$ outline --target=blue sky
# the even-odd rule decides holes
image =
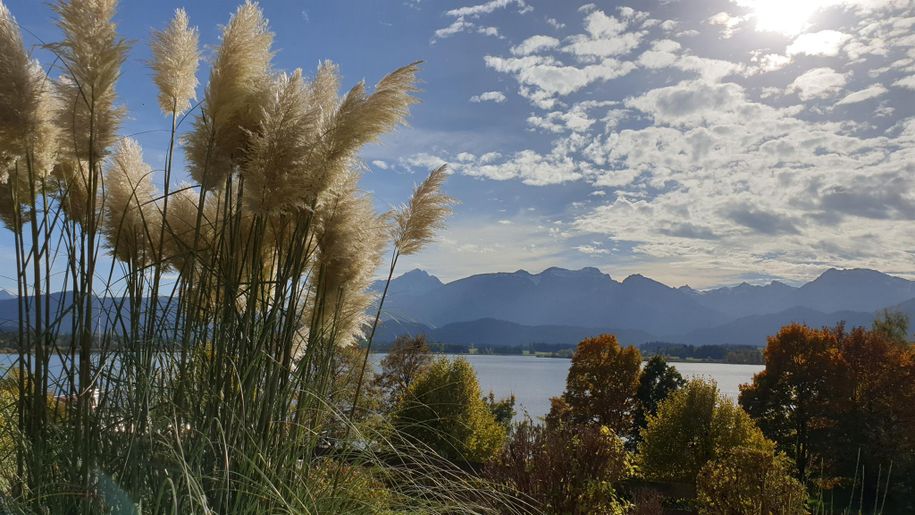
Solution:
[[[594,266],[618,278],[637,272],[673,285],[701,287],[778,278],[792,283],[809,279],[831,266],[860,266],[915,277],[915,3],[902,0],[682,0],[583,3],[549,0],[407,0],[365,1],[269,0],[261,3],[276,35],[276,69],[313,71],[322,58],[338,62],[347,87],[363,79],[372,84],[396,66],[423,59],[421,94],[408,126],[363,151],[369,170],[361,184],[375,194],[380,210],[403,200],[429,169],[446,161],[454,171],[446,190],[461,202],[438,243],[403,263],[402,271],[418,266],[448,280],[479,272]],[[146,62],[150,30],[165,26],[177,6],[184,6],[206,45],[218,43],[219,27],[238,3],[212,0],[187,2],[123,0],[117,18],[122,34],[135,42],[118,90],[131,115],[120,132],[137,136],[154,166],[161,163],[168,137]],[[35,0],[5,0],[33,43],[58,39],[49,8]],[[12,269],[11,237],[0,236],[0,259]]]

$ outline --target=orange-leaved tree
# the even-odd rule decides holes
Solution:
[[[553,405],[549,418],[553,421],[564,421],[579,424],[598,424],[612,429],[616,434],[625,435],[631,430],[633,413],[636,407],[636,393],[640,375],[641,355],[634,346],[621,347],[614,335],[603,334],[596,337],[586,339],[579,343],[573,356],[567,378],[566,390],[561,397],[552,399]]]

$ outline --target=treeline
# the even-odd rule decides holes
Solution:
[[[640,350],[647,355],[661,355],[670,359],[708,361],[714,361],[737,364],[764,364],[762,349],[750,345],[718,344],[696,346],[687,344],[660,342],[648,342],[640,346]]]
[[[435,342],[427,342],[426,345],[432,353],[453,354],[509,355],[542,354],[563,355],[569,358],[577,345],[571,344],[541,343],[534,343],[518,346],[479,346],[472,344],[458,344]],[[397,346],[397,342],[373,343],[372,352],[387,353]]]
[[[763,364],[763,356],[762,349],[754,346],[729,344],[719,345],[701,345],[697,346],[685,344],[664,342],[649,342],[639,346],[641,352],[647,357],[658,355],[674,360],[690,360],[739,364]],[[428,342],[427,345],[432,353],[455,354],[501,355],[535,355],[570,358],[577,346],[572,344],[542,343],[535,343],[519,346],[479,346],[472,344],[459,344],[435,342]],[[387,342],[373,345],[373,352],[386,353],[396,346],[396,342]]]

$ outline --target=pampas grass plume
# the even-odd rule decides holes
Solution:
[[[189,27],[188,16],[183,8],[179,8],[166,30],[153,33],[151,46],[153,57],[150,66],[154,72],[154,80],[159,89],[159,103],[163,113],[179,115],[188,109],[196,95],[195,90],[198,83],[196,75],[200,56],[198,48],[198,30],[194,27]]]
[[[48,45],[65,63],[66,72],[58,84],[58,94],[61,100],[60,113],[60,127],[68,132],[62,139],[76,158],[92,161],[101,158],[113,143],[124,111],[114,105],[116,100],[115,85],[129,45],[117,35],[116,26],[112,21],[117,5],[117,0],[59,0],[52,6],[59,16],[58,25],[64,34],[64,41]]]
[[[441,188],[447,176],[446,166],[442,165],[431,173],[415,190],[409,202],[395,211],[394,215],[393,236],[395,247],[401,255],[407,255],[415,253],[432,240],[435,232],[443,227],[444,220],[451,212],[451,208],[455,200],[441,192]]]
[[[257,4],[248,1],[239,7],[223,31],[221,44],[211,70],[210,80],[206,88],[203,111],[195,121],[194,130],[188,135],[185,144],[192,177],[207,189],[212,189],[222,184],[239,161],[248,133],[257,128],[266,96],[269,92],[273,34],[268,30],[267,22]]]
[[[105,217],[103,225],[103,232],[115,256],[122,261],[144,264],[152,257],[152,251],[156,246],[152,239],[159,237],[161,218],[153,202],[155,197],[154,190],[151,180],[152,168],[144,162],[141,147],[136,141],[130,138],[124,138],[117,146],[111,158],[111,164],[105,179]]]

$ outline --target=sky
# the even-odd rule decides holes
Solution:
[[[487,272],[594,266],[618,279],[637,272],[674,286],[685,284],[700,288],[777,279],[793,284],[811,279],[829,267],[866,267],[915,279],[915,2],[902,0],[673,0],[581,3],[564,0],[337,0],[264,0],[261,5],[275,35],[276,69],[312,74],[324,58],[339,63],[345,89],[364,79],[370,85],[399,66],[422,59],[420,104],[414,107],[408,125],[362,151],[367,170],[361,184],[382,210],[402,202],[430,169],[447,162],[453,172],[445,190],[460,202],[435,244],[400,263],[401,272],[418,266],[446,280]],[[185,7],[211,57],[222,25],[238,3],[213,0],[187,2],[122,0],[116,20],[123,35],[134,43],[118,87],[119,101],[131,112],[120,133],[138,138],[153,166],[163,163],[168,137],[147,63],[150,31],[166,26],[176,7]],[[50,8],[36,0],[4,0],[25,30],[28,45],[59,39]],[[14,286],[11,235],[0,236],[0,286]],[[203,64],[199,76],[205,82],[209,67]]]

